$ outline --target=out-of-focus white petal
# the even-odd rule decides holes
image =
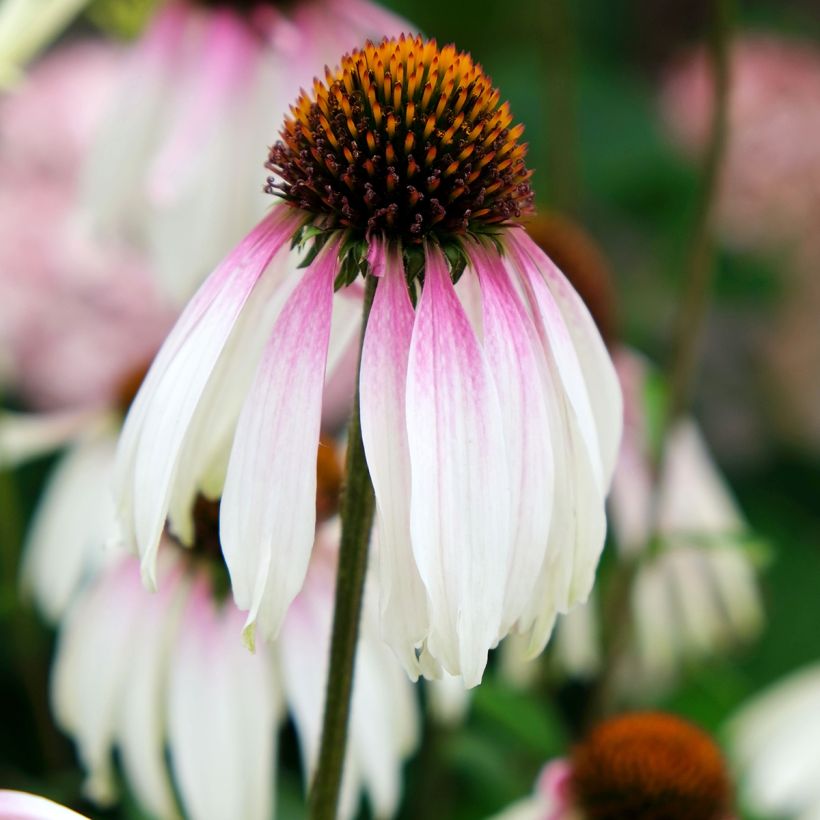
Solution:
[[[131,651],[130,637],[134,629],[147,593],[141,586],[136,564],[130,557],[126,557],[99,579],[76,603],[61,626],[51,683],[52,707],[58,724],[75,738],[80,759],[87,774],[85,789],[91,798],[102,804],[113,801],[115,794],[111,755],[116,737],[123,690],[129,670]]]
[[[764,610],[754,566],[742,546],[709,548],[706,558],[710,566],[713,584],[729,629],[739,638],[746,638],[757,633],[762,626],[764,618]]]
[[[221,820],[232,817],[254,820],[269,820],[272,812],[275,769],[275,731],[280,701],[269,655],[263,650],[254,655],[247,652],[236,638],[242,622],[242,615],[227,601],[220,609],[212,599],[209,586],[201,577],[194,584],[183,614],[178,643],[174,650],[168,697],[168,735],[172,767],[186,815],[193,820]]]
[[[428,643],[430,651],[451,674],[461,674],[469,687],[480,683],[489,649],[495,644],[501,624],[512,532],[510,479],[504,448],[503,425],[498,397],[484,355],[454,290],[442,251],[428,247],[423,291],[417,311],[409,357],[407,392],[407,422],[412,474],[411,487],[411,528],[414,556],[429,597],[431,628]]]
[[[471,697],[461,678],[444,672],[440,678],[426,681],[425,688],[427,699],[427,709],[431,716],[442,725],[449,726],[456,726],[465,718],[469,710]]]
[[[0,790],[0,819],[5,820],[89,820],[85,817],[63,806],[39,796],[23,792],[8,790]]]
[[[294,231],[298,219],[285,208],[275,209],[227,258],[203,285],[187,307],[160,351],[131,407],[120,440],[116,486],[127,538],[136,544],[142,557],[144,577],[150,586],[155,586],[155,558],[185,440],[200,401],[240,315],[254,287],[273,257]]]
[[[353,818],[360,801],[360,789],[366,788],[376,816],[385,817],[394,815],[398,803],[402,759],[415,747],[418,732],[415,693],[394,655],[380,637],[374,591],[369,585],[365,588],[360,638],[355,667],[348,744],[340,801],[339,817]],[[333,519],[319,529],[310,568],[302,590],[288,612],[278,643],[285,696],[297,729],[307,781],[312,777],[318,755],[323,712],[335,584],[335,565],[340,529],[339,519]]]
[[[543,388],[542,358],[536,354],[540,344],[533,325],[520,301],[504,264],[480,246],[469,246],[470,257],[481,284],[485,354],[500,399],[506,451],[512,491],[512,514],[515,524],[505,596],[504,614],[499,637],[503,637],[523,613],[531,596],[547,551],[554,492],[553,459],[548,415]]]
[[[426,593],[417,569],[410,540],[410,459],[407,434],[406,393],[408,358],[413,329],[414,314],[405,282],[401,257],[398,251],[385,251],[384,268],[376,290],[362,350],[360,390],[362,436],[377,503],[378,559],[383,633],[414,680],[419,676],[419,665],[415,650],[426,636],[428,625]]]
[[[817,754],[817,739],[820,734],[820,667],[814,665],[792,675],[746,704],[729,724],[730,752],[741,775],[741,791],[748,806],[758,813],[813,818],[820,809],[820,765]]]
[[[265,639],[275,637],[290,603],[302,586],[314,538],[316,483],[315,459],[318,445],[322,395],[330,330],[334,281],[338,265],[338,242],[331,242],[307,270],[279,316],[242,409],[228,467],[220,514],[220,535],[226,562],[230,571],[235,602],[248,613],[245,637],[252,644],[257,624]]]
[[[115,433],[109,429],[104,434],[81,440],[70,449],[55,468],[38,503],[25,545],[22,563],[21,582],[24,590],[32,592],[38,607],[50,621],[55,622],[61,617],[86,574],[103,563],[107,556],[104,546],[116,531],[114,507],[109,485],[116,447]]]
[[[698,537],[714,535],[740,534],[747,528],[726,484],[719,474],[694,423],[687,419],[678,423],[669,434],[659,499],[659,527],[662,533],[669,536],[691,533]]]
[[[143,600],[127,642],[129,646],[128,666],[122,692],[117,733],[123,768],[131,789],[143,807],[158,818],[177,818],[178,812],[168,776],[165,756],[166,690],[171,654],[179,637],[179,616],[186,599],[187,582],[181,579],[182,568],[179,554],[174,546],[167,546],[163,556],[166,566],[162,589],[154,595],[143,590]]]
[[[673,595],[662,562],[656,560],[641,568],[634,581],[631,597],[631,604],[635,633],[637,661],[648,679],[655,679],[662,683],[677,668],[680,650],[679,619],[675,608]]]
[[[568,674],[580,678],[590,678],[600,669],[601,659],[599,625],[599,610],[596,598],[593,594],[585,604],[579,605],[558,620],[553,646],[555,662]]]
[[[41,414],[30,414],[7,411],[0,412],[0,468],[7,469],[46,454],[69,443],[81,434],[89,434],[110,424],[110,415],[106,410],[90,409],[83,409]]]

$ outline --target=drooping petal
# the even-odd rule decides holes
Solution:
[[[618,455],[623,423],[623,401],[619,381],[605,344],[585,304],[564,275],[523,229],[514,228],[510,232],[510,244],[518,249],[521,262],[526,256],[534,263],[547,285],[562,318],[583,377],[596,430],[605,487],[609,485]],[[570,360],[556,350],[561,375],[585,433],[586,438],[584,401],[580,389],[569,372]],[[551,339],[559,340],[561,333],[559,329]]]
[[[113,800],[115,791],[112,763],[112,750],[115,743],[124,685],[129,671],[130,651],[129,639],[148,595],[141,585],[136,561],[125,556],[111,571],[106,573],[78,600],[61,627],[51,683],[52,707],[58,724],[75,738],[80,759],[87,774],[84,789],[95,801],[104,804]]]
[[[270,820],[272,809],[275,771],[275,741],[280,702],[270,657],[263,650],[253,656],[235,639],[242,622],[242,615],[228,602],[218,610],[207,582],[200,577],[195,582],[183,615],[177,645],[174,651],[168,694],[168,734],[171,764],[187,816],[194,820],[221,820],[232,817],[254,820]]]
[[[164,526],[173,484],[179,467],[179,457],[194,414],[238,319],[255,285],[272,258],[288,239],[298,223],[298,218],[286,208],[277,208],[235,249],[203,285],[182,315],[157,356],[128,414],[120,442],[115,483],[127,539],[135,543],[142,557],[144,574],[149,585],[155,586],[155,558],[160,535]]]
[[[505,247],[517,271],[520,284],[542,342],[553,360],[559,383],[565,392],[568,402],[577,421],[598,485],[605,489],[604,468],[599,438],[588,387],[585,381],[574,342],[555,297],[547,284],[544,264],[536,261],[529,252],[529,247],[519,240],[524,231],[510,230]]]
[[[420,672],[415,649],[425,638],[428,626],[426,593],[413,556],[410,534],[410,459],[408,445],[406,411],[406,390],[408,358],[413,330],[414,313],[405,282],[401,257],[397,250],[384,251],[383,271],[377,287],[363,343],[360,378],[360,405],[362,436],[377,503],[379,577],[383,631],[386,640],[396,651],[409,674],[416,680]]]
[[[115,513],[107,482],[113,465],[116,443],[113,432],[109,430],[103,435],[79,441],[63,458],[52,473],[38,504],[26,542],[23,554],[21,580],[24,589],[32,592],[39,608],[50,621],[58,622],[87,573],[102,564],[107,557],[104,545],[115,526]]]
[[[119,713],[117,734],[122,763],[130,788],[142,806],[152,815],[163,818],[179,817],[168,776],[165,752],[166,728],[166,692],[171,654],[178,639],[180,615],[187,598],[187,584],[182,578],[183,567],[177,549],[165,546],[163,556],[166,566],[162,588],[155,595],[141,589],[143,600],[132,630],[127,637],[129,656]]]
[[[237,605],[248,613],[246,638],[252,643],[256,624],[266,639],[276,636],[287,608],[302,586],[314,537],[316,478],[315,463],[318,444],[322,394],[329,340],[333,295],[333,283],[337,270],[338,242],[331,242],[307,271],[284,307],[271,334],[239,420],[227,472],[220,513],[220,535]]]
[[[451,674],[461,674],[469,687],[480,682],[489,649],[496,641],[501,623],[512,531],[510,478],[504,448],[503,425],[498,397],[484,356],[452,284],[442,251],[428,248],[423,291],[417,311],[409,357],[407,392],[407,422],[411,469],[411,528],[414,556],[430,600],[430,651]]]
[[[515,291],[504,263],[481,246],[469,246],[470,257],[481,284],[484,336],[484,351],[500,398],[506,450],[512,491],[514,530],[501,633],[501,638],[521,615],[532,593],[547,551],[554,491],[553,457],[544,388],[543,357],[539,357],[540,343],[529,318]]]

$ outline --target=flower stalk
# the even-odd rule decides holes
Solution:
[[[668,370],[666,404],[653,461],[654,483],[653,504],[650,512],[651,536],[644,555],[652,555],[658,545],[659,490],[666,456],[666,444],[671,427],[687,409],[696,368],[703,326],[708,311],[715,272],[713,218],[728,134],[729,76],[729,52],[734,0],[714,0],[709,37],[709,46],[714,98],[711,126],[703,161],[700,190],[694,218],[690,248],[684,271],[684,290],[676,323],[673,354]],[[620,656],[629,642],[631,623],[629,613],[632,590],[642,556],[638,555],[620,562],[608,588],[608,595],[604,603],[605,624],[610,624],[604,650],[603,671],[593,691],[590,702],[590,715],[599,718],[611,714],[615,707],[615,674]]]
[[[361,429],[358,381],[349,426],[345,485],[341,500],[342,533],[338,559],[334,612],[324,716],[319,756],[310,791],[309,802],[309,820],[331,820],[335,817],[344,763],[355,659],[367,566],[370,537],[375,507],[374,491],[365,456]],[[358,372],[361,366],[361,349],[378,280],[375,276],[366,276]]]
[[[729,53],[733,0],[715,0],[710,35],[710,58],[713,84],[714,100],[710,133],[704,156],[702,176],[689,254],[685,270],[685,287],[677,320],[674,354],[669,369],[665,431],[686,409],[696,368],[702,330],[709,304],[715,272],[713,219],[728,135],[729,77]]]

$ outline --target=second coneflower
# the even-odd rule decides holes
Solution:
[[[344,298],[362,299],[370,312],[362,345],[359,386],[362,437],[376,496],[383,631],[412,675],[442,667],[473,685],[480,681],[489,649],[513,627],[529,632],[534,653],[547,641],[555,615],[588,595],[605,534],[603,506],[621,434],[621,396],[609,357],[589,314],[564,276],[513,221],[532,206],[522,131],[479,66],[453,47],[402,36],[354,51],[295,103],[269,156],[269,190],[283,198],[203,285],[164,344],[130,412],[120,446],[119,495],[128,530],[142,554],[145,577],[153,583],[157,544],[166,522],[185,535],[181,511],[197,488],[214,494],[222,483],[221,539],[238,606],[249,611],[246,637],[275,635],[305,576],[314,532],[315,459],[327,357],[340,355],[331,341],[331,320]]]

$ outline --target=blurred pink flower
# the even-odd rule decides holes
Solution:
[[[729,142],[719,204],[720,222],[726,238],[740,247],[756,249],[800,242],[816,233],[820,211],[820,141],[811,137],[820,132],[820,52],[813,45],[757,34],[746,34],[735,39],[730,60],[731,83],[729,117]],[[706,56],[701,49],[688,57],[670,72],[661,99],[662,113],[673,137],[691,155],[702,151],[710,121],[712,105],[712,88]]]
[[[276,124],[280,122],[296,94],[342,54],[370,38],[378,39],[413,27],[368,0],[304,0],[287,4],[253,2],[231,5],[172,0],[162,3],[151,24],[128,52],[126,70],[84,173],[84,203],[95,224],[105,235],[129,236],[150,249],[152,261],[165,290],[177,299],[186,299],[225,253],[262,217],[271,200],[263,194],[262,158]]]
[[[87,156],[89,142],[120,69],[121,54],[115,47],[85,41],[71,45],[45,58],[15,92],[0,100],[0,345],[5,355],[3,380],[7,388],[32,408],[44,410],[103,408],[117,401],[130,374],[148,364],[170,324],[171,312],[162,305],[144,259],[123,243],[101,242],[93,237],[74,208],[78,185],[78,168]]]

